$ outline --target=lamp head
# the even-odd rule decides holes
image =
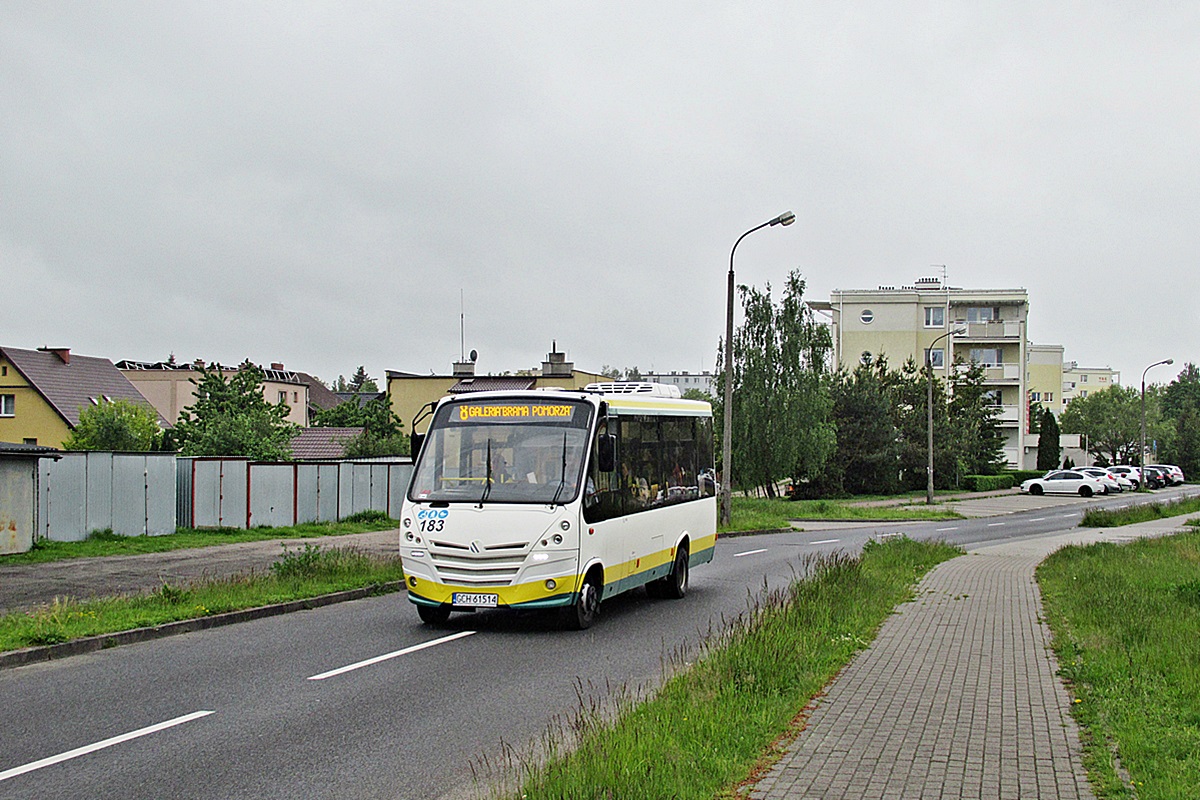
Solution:
[[[1167,358],[1163,363],[1167,365],[1172,365],[1173,363],[1173,359],[1171,358]]]
[[[795,216],[793,212],[787,211],[770,221],[769,225],[773,226],[778,224],[780,225],[787,226],[791,224],[795,221]]]

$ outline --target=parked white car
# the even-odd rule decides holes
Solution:
[[[1073,470],[1081,472],[1095,477],[1105,484],[1106,489],[1105,494],[1116,492],[1117,493],[1123,492],[1127,488],[1132,488],[1132,483],[1126,479],[1120,478],[1103,468],[1095,467],[1078,467]]]
[[[1141,483],[1141,477],[1140,470],[1136,467],[1127,465],[1108,466],[1107,470],[1115,475],[1122,476],[1133,483],[1133,489],[1137,489]]]
[[[1021,492],[1033,495],[1038,495],[1054,493],[1059,494],[1077,494],[1083,497],[1088,497],[1105,493],[1105,485],[1096,477],[1074,470],[1056,470],[1048,473],[1044,477],[1027,480],[1020,485]]]
[[[1185,479],[1182,471],[1180,467],[1172,465],[1164,465],[1154,464],[1152,465],[1148,465],[1158,469],[1167,471],[1170,476],[1172,485],[1178,485],[1183,483]]]

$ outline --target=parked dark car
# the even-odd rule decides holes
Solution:
[[[1153,467],[1146,466],[1141,470],[1146,487],[1150,489],[1159,489],[1169,485],[1169,479],[1166,473]]]

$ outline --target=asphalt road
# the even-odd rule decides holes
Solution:
[[[582,633],[559,632],[550,618],[486,612],[454,616],[443,630],[425,628],[402,595],[372,598],[0,672],[0,795],[8,799],[86,796],[92,798],[424,798],[462,795],[470,790],[482,756],[495,761],[507,744],[526,751],[556,718],[573,711],[580,696],[609,696],[616,686],[647,687],[657,682],[670,655],[695,646],[707,628],[745,610],[749,598],[768,586],[781,586],[802,568],[805,554],[857,549],[872,536],[900,535],[942,539],[966,546],[1073,528],[1085,507],[1125,504],[1128,496],[1107,499],[1014,498],[1037,508],[1016,514],[940,523],[893,523],[721,539],[714,563],[693,571],[691,593],[683,601],[651,600],[640,591],[605,603],[599,624]],[[1181,492],[1172,489],[1149,498],[1162,501]]]

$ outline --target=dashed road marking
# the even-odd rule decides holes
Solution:
[[[739,557],[767,552],[767,548],[762,548],[749,551],[746,551],[734,554],[733,558]]]
[[[437,639],[428,641],[386,654],[378,656],[309,677],[308,680],[317,681],[322,680],[339,675],[388,660],[472,635],[477,631],[469,630],[460,632]]]

